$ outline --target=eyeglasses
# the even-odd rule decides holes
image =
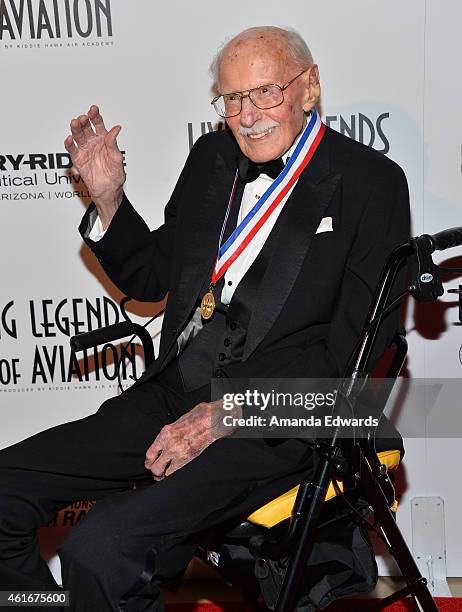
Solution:
[[[305,69],[284,85],[272,84],[268,84],[247,90],[247,93],[237,92],[226,94],[221,94],[215,97],[211,102],[219,116],[225,118],[229,118],[239,115],[242,109],[242,100],[248,96],[253,105],[261,110],[265,110],[279,106],[284,102],[284,96],[283,92],[287,88],[308,69]]]

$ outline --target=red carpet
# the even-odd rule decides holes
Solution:
[[[216,604],[202,604],[198,603],[182,604],[170,604],[166,606],[167,612],[264,612],[261,608],[256,609],[244,603],[236,602],[228,602]],[[366,612],[372,600],[353,600],[339,602],[324,610],[327,612],[351,612],[362,611]],[[435,602],[441,612],[462,612],[462,598],[436,598]],[[415,612],[416,608],[412,601],[396,603],[386,608],[386,612]]]

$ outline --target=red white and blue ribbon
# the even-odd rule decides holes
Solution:
[[[246,248],[273,213],[296,182],[300,175],[311,159],[320,143],[325,132],[325,127],[315,109],[313,108],[310,119],[301,136],[294,151],[285,167],[229,237],[224,244],[219,247],[217,259],[211,281],[213,285],[225,274],[228,269]],[[229,206],[220,237],[220,243],[229,212]],[[236,179],[231,192],[235,193]]]

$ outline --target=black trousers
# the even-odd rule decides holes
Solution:
[[[59,551],[62,568],[63,588],[70,590],[71,610],[82,611],[131,610],[163,610],[163,604],[159,589],[160,583],[182,571],[194,554],[196,546],[193,534],[251,510],[294,485],[302,476],[313,471],[313,451],[308,442],[296,439],[269,443],[262,439],[224,438],[209,446],[200,456],[162,481],[154,483],[144,466],[145,452],[163,426],[173,421],[201,401],[207,401],[209,390],[205,388],[189,393],[182,392],[177,369],[174,365],[158,378],[105,402],[94,415],[49,429],[0,452],[0,589],[56,590],[57,586],[47,566],[38,554],[36,529],[51,519],[57,510],[77,500],[98,500],[91,512],[75,526]],[[149,484],[134,490],[132,485]]]

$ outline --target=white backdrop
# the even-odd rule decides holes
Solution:
[[[389,155],[404,168],[410,185],[414,235],[461,224],[461,139],[458,119],[462,98],[457,51],[462,8],[457,0],[447,0],[443,8],[438,0],[379,1],[361,0],[327,0],[317,4],[299,0],[255,0],[242,10],[222,12],[221,4],[207,0],[192,3],[176,0],[160,4],[145,0],[130,3],[119,0],[78,0],[54,4],[52,0],[32,1],[32,14],[25,5],[22,22],[17,18],[19,0],[0,1],[1,131],[0,158],[0,198],[2,282],[0,296],[0,448],[49,426],[87,415],[116,390],[110,348],[99,371],[93,368],[93,353],[70,368],[69,334],[116,321],[121,295],[101,271],[76,232],[87,198],[86,188],[69,177],[63,145],[70,119],[98,103],[108,126],[118,122],[124,127],[118,141],[125,152],[128,196],[151,226],[161,223],[163,209],[193,141],[218,122],[210,103],[209,60],[222,41],[244,28],[263,24],[288,25],[297,28],[307,41],[320,68],[322,83],[322,116],[329,125]],[[454,484],[456,466],[451,463],[460,447],[460,439],[444,440],[409,440],[404,465],[406,485],[397,518],[410,542],[410,499],[417,495],[440,495],[445,501],[449,575],[462,575],[462,540],[457,517],[461,496]],[[409,373],[412,377],[460,377],[462,372],[461,333],[455,298],[447,295],[430,311],[410,305],[407,324],[410,342]],[[142,319],[159,309],[158,305],[133,304],[129,310]],[[74,508],[54,522],[59,526],[77,519],[82,508]],[[160,320],[150,327],[157,336]]]

